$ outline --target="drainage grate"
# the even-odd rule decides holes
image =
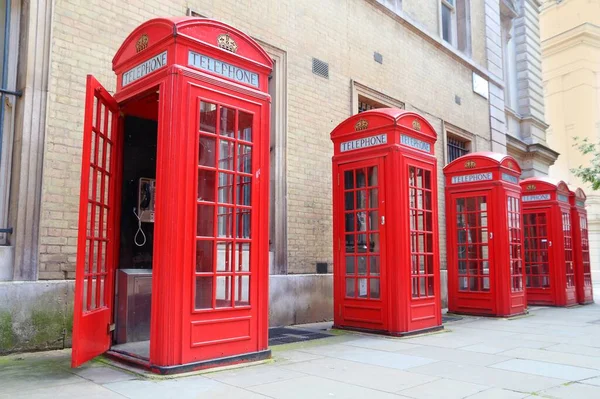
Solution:
[[[318,75],[327,79],[329,78],[329,67],[328,63],[325,62],[315,58],[313,58],[312,63],[312,72],[317,75]]]
[[[442,323],[445,323],[457,321],[464,319],[460,316],[454,315],[448,315],[444,314],[443,316],[442,314]]]
[[[272,346],[297,342],[301,342],[330,337],[333,335],[321,332],[284,327],[269,328],[269,346]]]

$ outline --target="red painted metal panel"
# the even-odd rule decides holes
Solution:
[[[510,156],[488,152],[480,152],[466,155],[457,159],[444,168],[446,183],[446,211],[449,311],[457,313],[496,316],[509,316],[526,312],[523,278],[523,235],[521,219],[521,189],[518,183],[521,170],[516,161]]]
[[[593,295],[593,286],[591,276],[591,271],[587,213],[585,206],[586,196],[582,189],[578,188],[575,192],[570,192],[571,216],[573,227],[573,238],[574,242],[573,246],[574,250],[575,274],[576,290],[577,302],[581,304],[588,304],[594,302]]]
[[[439,280],[436,160],[434,154],[436,134],[432,126],[418,114],[390,108],[367,111],[349,118],[338,125],[330,134],[334,145],[333,169],[334,275],[334,325],[341,328],[358,329],[395,335],[402,335],[417,331],[441,328],[440,288]],[[373,190],[377,192],[378,205],[371,201]],[[373,173],[377,170],[377,183],[373,183]]]
[[[116,196],[118,173],[120,136],[118,112],[119,108],[113,97],[89,74],[87,78],[82,160],[79,218],[79,224],[74,313],[72,366],[76,367],[107,350],[110,345],[110,326],[112,319],[114,276],[116,254],[114,245],[118,243],[116,236]]]

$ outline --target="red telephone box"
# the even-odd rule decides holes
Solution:
[[[529,305],[569,306],[576,303],[574,266],[573,255],[573,232],[569,199],[569,189],[564,182],[542,177],[527,178],[521,181],[523,210],[524,248],[527,301]]]
[[[117,75],[117,88],[114,98],[92,77],[88,76],[85,112],[73,338],[72,364],[73,368],[106,351],[160,373],[178,372],[269,357],[268,342],[268,214],[270,97],[267,93],[272,60],[253,39],[236,29],[211,19],[187,18],[156,18],[141,25],[125,40],[113,59],[113,69]],[[115,277],[117,272],[132,278],[131,290],[119,280],[119,309],[115,309]],[[121,324],[129,333],[130,340],[118,345],[112,332]],[[141,280],[145,272],[152,280]]]
[[[575,278],[577,302],[581,304],[588,304],[594,302],[593,295],[593,288],[591,276],[588,231],[588,227],[587,212],[585,208],[586,195],[580,187],[574,192],[570,192],[571,216],[573,227],[573,240],[575,271]]]
[[[479,152],[460,157],[444,168],[446,191],[446,208],[448,291],[448,308],[450,312],[475,315],[510,316],[525,313],[527,308],[523,280],[523,257],[521,219],[521,188],[519,184],[520,168],[515,160],[507,155],[489,152]]]
[[[412,332],[442,328],[440,303],[436,161],[434,154],[435,130],[424,118],[415,113],[390,108],[372,110],[350,117],[336,127],[330,135],[334,145],[333,170],[334,272],[334,325],[338,328],[366,330],[400,336]]]

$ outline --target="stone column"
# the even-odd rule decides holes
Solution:
[[[39,247],[38,246],[43,156],[46,121],[46,107],[48,92],[48,80],[50,59],[52,11],[54,0],[24,0],[21,16],[21,36],[17,87],[23,94],[16,105],[16,116],[13,167],[11,193],[10,217],[14,231],[12,239],[15,248],[13,280],[37,280]]]

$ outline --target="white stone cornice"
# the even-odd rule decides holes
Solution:
[[[551,55],[569,48],[576,44],[584,43],[596,47],[600,47],[600,26],[589,23],[584,23],[573,28],[542,41],[541,46],[544,56]]]

